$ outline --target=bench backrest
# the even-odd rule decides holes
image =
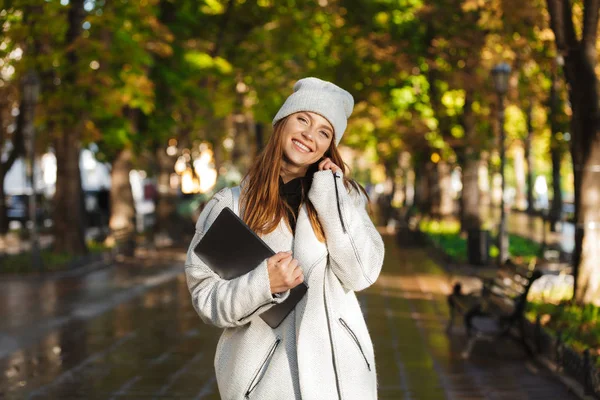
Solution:
[[[516,316],[522,315],[525,310],[527,296],[534,281],[541,276],[540,271],[517,265],[509,261],[499,268],[494,279],[487,283],[484,289],[489,291],[493,298],[495,304],[499,306],[509,314]]]

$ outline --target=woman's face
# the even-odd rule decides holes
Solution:
[[[318,114],[310,112],[298,112],[290,116],[283,131],[283,148],[285,161],[296,167],[308,167],[321,159],[329,148],[334,136],[334,131],[332,126],[328,120]]]

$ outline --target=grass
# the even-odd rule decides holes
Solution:
[[[526,315],[533,323],[538,315],[543,327],[555,338],[560,331],[563,342],[579,352],[589,348],[592,355],[600,356],[600,313],[600,308],[591,304],[582,306],[563,300],[552,303],[552,297],[565,298],[572,298],[572,287],[563,287],[559,286],[552,289],[553,293],[542,293],[542,297],[529,299]],[[420,221],[419,228],[425,234],[453,259],[459,262],[465,262],[467,258],[467,241],[466,234],[460,232],[459,222],[451,221],[424,220]],[[526,264],[541,254],[541,245],[529,239],[514,235],[509,235],[509,252],[512,259],[517,263]],[[498,248],[493,244],[490,248],[490,257],[498,256]],[[595,360],[597,365],[600,369],[600,357]]]
[[[455,221],[447,221],[429,220],[423,219],[419,225],[420,230],[430,238],[435,243],[442,248],[444,252],[457,262],[467,262],[467,238],[465,233],[460,233],[460,224]],[[534,259],[540,256],[542,249],[541,245],[531,240],[510,233],[509,238],[509,253],[512,259],[517,263],[527,264]],[[498,246],[491,244],[489,252],[490,257],[497,257],[498,253]],[[495,238],[491,238],[492,244]]]
[[[558,304],[545,303],[533,301],[528,303],[526,315],[529,320],[534,321],[538,315],[542,326],[553,335],[557,336],[560,331],[562,340],[576,350],[582,353],[585,349],[589,348],[592,355],[600,356],[600,324],[598,323],[600,318],[600,307],[590,304],[583,306],[577,305],[570,301],[564,301]],[[600,368],[600,358],[596,360],[596,365]]]
[[[33,274],[41,272],[31,264],[31,252],[24,252],[14,255],[11,254],[0,257],[0,274],[6,273],[13,274]],[[62,271],[70,269],[72,263],[79,258],[66,253],[55,253],[49,250],[42,250],[41,254],[44,272],[53,272]],[[88,248],[91,254],[97,254],[108,250],[108,247],[96,242],[88,242]]]

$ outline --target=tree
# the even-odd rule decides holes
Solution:
[[[600,108],[598,94],[598,78],[595,71],[597,64],[597,34],[600,2],[592,0],[579,1],[555,0],[547,0],[549,15],[558,53],[564,60],[564,74],[569,87],[569,95],[572,111],[571,128],[572,132],[571,151],[574,167],[576,218],[576,245],[574,257],[574,264],[576,281],[575,288],[575,300],[584,303],[598,302],[600,298],[600,231],[600,207],[598,207],[598,194],[600,190],[599,168],[600,162]]]
[[[12,111],[16,109],[16,92],[13,85],[7,85],[0,90],[0,149],[7,149],[8,154],[5,160],[0,161],[0,235],[5,235],[8,231],[8,226],[7,207],[5,199],[4,182],[6,175],[13,165],[16,160],[24,154],[23,130],[24,118],[24,101],[20,101],[18,106],[19,114],[13,123]]]
[[[87,115],[89,111],[85,106],[85,87],[80,84],[81,72],[89,65],[83,65],[79,53],[83,31],[83,24],[85,17],[84,0],[72,0],[68,6],[67,19],[67,28],[63,43],[64,56],[60,62],[64,66],[60,79],[61,83],[59,88],[53,96],[46,95],[46,105],[48,109],[48,115],[53,115],[51,125],[56,128],[54,144],[57,162],[57,173],[56,190],[53,201],[53,219],[54,251],[76,255],[87,254],[87,246],[85,240],[82,189],[79,162],[80,148]],[[59,98],[59,102],[53,103],[51,97]]]
[[[0,162],[0,236],[8,233],[8,223],[6,197],[4,189],[4,182],[7,174],[14,164],[16,160],[25,154],[24,137],[25,109],[30,106],[26,104],[21,95],[22,87],[20,80],[22,73],[28,66],[22,60],[29,58],[35,49],[31,42],[26,28],[27,22],[34,18],[33,7],[26,7],[18,2],[17,4],[8,4],[0,16],[0,25],[4,26],[7,32],[1,41],[0,54],[3,72],[0,77],[0,148],[2,155]]]

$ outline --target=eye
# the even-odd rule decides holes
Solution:
[[[320,134],[326,138],[329,138],[329,133],[326,131],[320,131]]]
[[[308,121],[305,117],[299,116],[297,119],[305,124],[309,123],[308,122]]]

